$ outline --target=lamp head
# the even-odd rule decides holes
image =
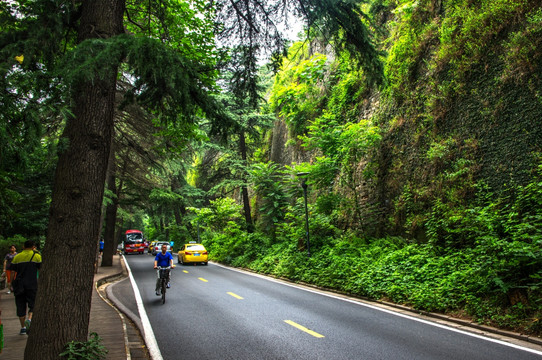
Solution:
[[[309,173],[307,172],[301,172],[296,174],[301,180],[301,186],[302,186],[305,191],[307,187],[306,181],[306,178]]]

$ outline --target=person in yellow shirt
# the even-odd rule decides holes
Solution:
[[[14,257],[11,264],[11,270],[15,272],[15,276],[12,282],[13,290],[15,297],[16,307],[21,326],[20,334],[24,335],[28,333],[30,327],[37,290],[38,280],[38,270],[40,269],[42,260],[41,255],[35,250],[35,243],[31,240],[27,240],[24,244],[23,251]],[[28,306],[28,315],[27,313]]]

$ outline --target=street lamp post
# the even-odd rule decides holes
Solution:
[[[298,173],[297,176],[301,178],[301,185],[303,189],[304,197],[305,217],[306,237],[306,241],[307,253],[310,258],[310,246],[309,225],[308,211],[307,196],[307,190],[308,186],[306,182],[306,178],[307,172],[301,172],[303,173]]]

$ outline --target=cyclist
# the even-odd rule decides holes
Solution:
[[[161,252],[157,253],[154,262],[154,269],[158,269],[159,266],[163,268],[168,267],[174,268],[175,266],[173,262],[173,257],[171,253],[167,251],[167,244],[163,244],[161,248]],[[156,295],[159,296],[161,295],[160,290],[160,270],[157,271],[156,291]],[[167,284],[167,288],[170,288],[170,282],[171,276],[169,276]]]

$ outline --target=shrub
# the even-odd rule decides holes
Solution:
[[[64,359],[71,360],[101,360],[105,359],[108,351],[101,343],[101,339],[96,332],[90,334],[88,341],[84,342],[76,341],[72,341],[67,344],[64,351],[59,356]]]

